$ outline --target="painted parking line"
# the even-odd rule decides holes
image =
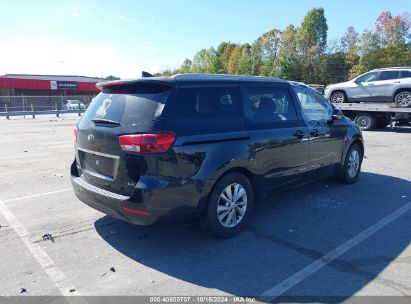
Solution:
[[[296,285],[328,264],[339,257],[383,228],[407,212],[411,210],[411,202],[409,202],[403,206],[360,233],[336,248],[326,254],[321,258],[310,264],[293,275],[283,281],[277,285],[261,294],[260,297],[267,301],[271,301]]]
[[[24,226],[10,210],[6,205],[4,201],[0,200],[0,212],[7,221],[9,225],[16,233],[29,250],[51,280],[59,290],[63,296],[68,297],[67,301],[71,303],[88,303],[82,298],[80,293],[68,279],[61,270],[39,244],[31,242],[29,238],[30,235]],[[72,295],[77,297],[70,299]]]
[[[19,201],[21,200],[34,198],[44,196],[56,194],[69,191],[73,191],[72,190],[71,188],[67,188],[65,189],[54,191],[42,193],[26,196],[19,197],[10,199],[6,199],[2,201],[4,202],[8,202]]]

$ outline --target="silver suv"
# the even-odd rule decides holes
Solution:
[[[411,107],[411,67],[395,67],[391,68],[386,68],[376,69],[361,75],[349,81],[341,83],[330,85],[325,88],[324,93],[325,97],[334,103],[355,102],[395,102],[397,107]]]

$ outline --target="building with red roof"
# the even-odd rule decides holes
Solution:
[[[94,96],[100,91],[95,87],[96,83],[106,81],[105,79],[101,78],[81,76],[55,75],[39,75],[17,74],[7,74],[0,77],[0,96],[19,96],[23,95],[28,96],[52,96],[61,95],[65,96],[76,95],[89,95]]]

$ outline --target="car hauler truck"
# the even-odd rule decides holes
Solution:
[[[394,122],[398,125],[410,124],[411,118],[411,108],[400,108],[388,103],[372,103],[369,102],[365,103],[334,103],[335,106],[342,111],[344,115],[350,118],[357,123],[358,126],[363,130],[371,130],[377,128],[382,128],[389,125],[393,129]]]

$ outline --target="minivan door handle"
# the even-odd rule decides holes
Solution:
[[[302,130],[297,130],[297,131],[293,133],[293,137],[294,136],[298,138],[303,138],[305,134]]]

